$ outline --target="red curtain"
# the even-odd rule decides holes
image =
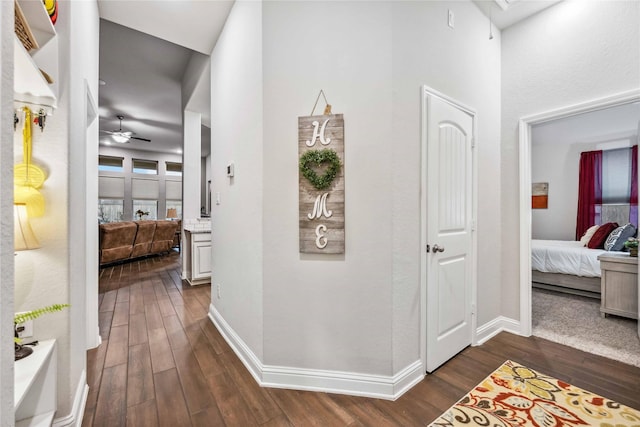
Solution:
[[[631,163],[631,182],[630,205],[630,213],[629,222],[633,224],[638,227],[638,160],[638,145],[632,146],[631,153],[632,160]]]
[[[581,153],[579,175],[578,205],[576,229],[576,240],[579,240],[588,228],[596,224],[596,210],[602,203],[602,150],[586,152]]]

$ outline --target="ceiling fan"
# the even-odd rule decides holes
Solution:
[[[103,132],[109,134],[113,137],[114,141],[120,143],[128,143],[132,139],[148,142],[151,142],[151,140],[146,138],[136,137],[134,132],[128,131],[122,131],[122,121],[125,117],[121,115],[117,115],[119,116],[115,116],[120,120],[120,125],[118,130],[108,131],[104,130]]]

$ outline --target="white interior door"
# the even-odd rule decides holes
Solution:
[[[426,318],[427,324],[426,357],[427,371],[431,372],[466,347],[472,343],[472,301],[473,249],[472,240],[473,208],[473,162],[472,151],[474,120],[472,115],[443,98],[427,93],[425,97],[426,126],[424,151],[427,155],[423,165],[427,172],[423,173],[426,205],[422,210],[426,217],[426,288]]]

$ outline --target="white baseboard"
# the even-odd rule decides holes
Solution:
[[[87,350],[90,350],[99,347],[102,343],[102,339],[100,334],[99,327],[97,329],[97,334],[94,339],[87,344]]]
[[[63,417],[54,419],[51,427],[66,427],[70,426],[77,427],[81,427],[89,388],[86,379],[86,371],[83,370],[77,386],[71,413]]]
[[[208,316],[233,350],[258,383],[262,384],[262,373],[263,367],[261,361],[231,327],[211,303],[210,303]]]
[[[395,400],[424,378],[425,370],[420,360],[415,361],[393,376],[364,374],[340,371],[333,371],[264,365],[211,304],[209,310],[209,317],[231,347],[256,380],[260,386],[278,388],[323,392]]]
[[[499,333],[505,331],[520,335],[521,333],[521,329],[520,322],[513,319],[502,316],[499,316],[493,320],[479,327],[476,332],[477,341],[477,345],[480,345],[487,341]]]

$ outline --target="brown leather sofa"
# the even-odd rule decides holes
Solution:
[[[99,224],[100,253],[99,258],[101,265],[170,251],[173,245],[174,236],[179,224],[175,221],[157,220],[145,220],[141,221],[119,222]]]

